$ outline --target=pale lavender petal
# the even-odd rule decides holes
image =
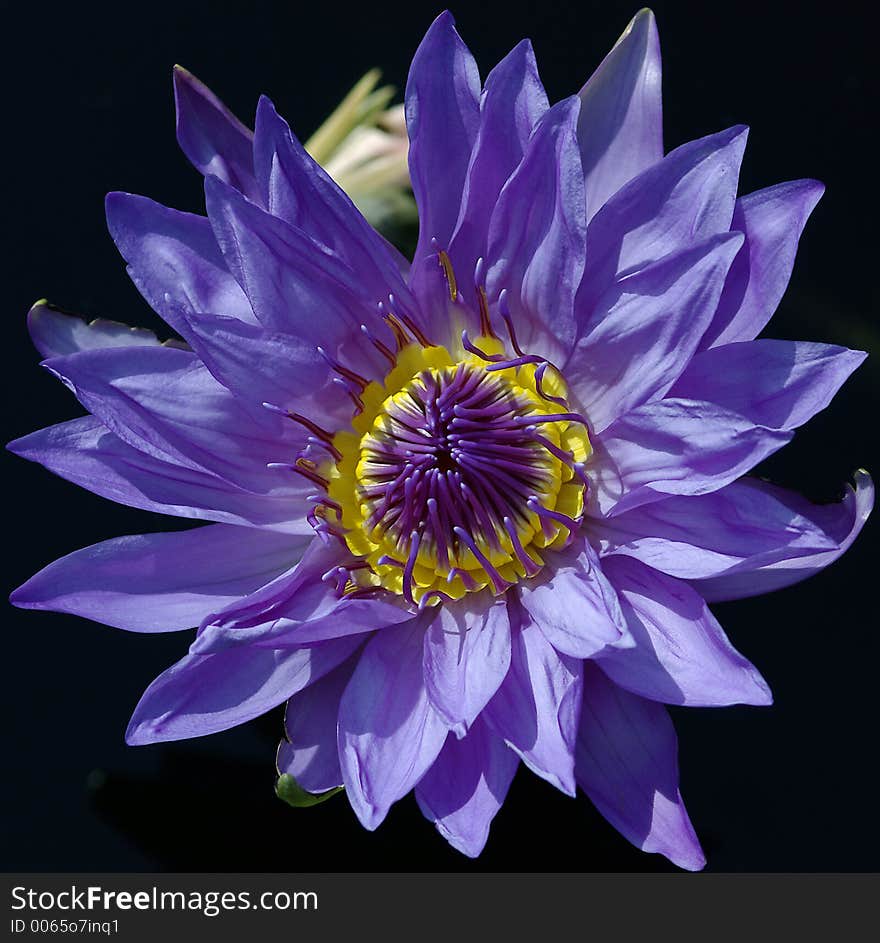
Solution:
[[[285,739],[280,743],[275,763],[280,774],[286,773],[293,776],[301,787],[312,793],[319,793],[343,785],[337,746],[337,721],[341,697],[357,664],[357,655],[351,657],[320,679],[289,699],[285,711]]]
[[[600,812],[625,838],[644,851],[662,854],[683,869],[699,870],[705,866],[705,859],[680,795],[676,735],[665,708],[661,705],[626,692],[609,681],[598,668],[589,663],[585,667],[583,711],[577,743],[577,782]]]
[[[574,746],[580,714],[583,662],[560,653],[548,642],[535,623],[526,621],[527,616],[511,609],[511,621],[513,630],[511,667],[503,683],[482,714],[491,730],[519,755],[531,770],[568,795],[575,795],[574,766]]]
[[[44,358],[62,356],[82,350],[111,347],[142,346],[159,346],[161,343],[152,331],[104,319],[97,319],[87,322],[81,318],[64,312],[41,300],[31,308],[27,316],[28,329],[33,343]]]
[[[120,253],[128,264],[129,275],[146,300],[172,327],[183,333],[185,326],[178,312],[180,305],[195,311],[219,312],[253,323],[255,319],[247,298],[228,270],[207,218],[169,209],[147,198],[115,191],[106,196],[106,212],[109,231]]]
[[[208,655],[187,655],[153,681],[136,707],[126,733],[126,743],[136,745],[191,738],[215,733],[246,722],[268,711],[321,677],[348,657],[362,643],[358,637],[335,640],[296,650],[278,652],[267,649],[235,649]]]
[[[490,300],[495,300],[506,289],[511,313],[516,323],[520,344],[558,362],[564,362],[575,338],[574,300],[584,269],[585,224],[583,194],[583,177],[575,132],[579,107],[578,99],[573,97],[556,104],[539,119],[522,161],[505,186],[494,209],[489,229],[487,257],[487,292]]]
[[[588,467],[593,485],[591,497],[593,511],[603,515],[616,514],[669,495],[703,494],[718,490],[741,476],[789,441],[793,434],[763,428],[736,414],[710,403],[679,399],[666,399],[639,407],[615,422],[595,444],[595,451]]]
[[[603,573],[597,554],[586,539],[576,538],[571,547],[548,556],[547,573],[519,585],[518,594],[522,607],[557,651],[576,658],[590,658],[607,646],[631,644],[626,625],[615,591]]]
[[[175,65],[173,73],[177,117],[177,138],[182,150],[197,169],[204,175],[212,174],[233,186],[252,199],[259,199],[259,191],[254,176],[252,147],[253,135],[208,88],[185,69]]]
[[[339,757],[347,796],[363,826],[373,831],[381,822],[393,803],[408,793],[435,761],[448,734],[448,729],[430,703],[422,676],[423,636],[427,621],[436,614],[427,612],[409,622],[379,632],[369,642],[341,699],[338,728]]]
[[[435,710],[458,736],[463,736],[501,684],[509,669],[511,656],[510,624],[506,605],[503,599],[474,611],[471,603],[466,599],[443,606],[439,614],[425,634],[424,645],[424,679],[430,701]]]
[[[294,534],[313,533],[304,516],[293,513],[289,494],[261,495],[246,491],[210,473],[159,460],[126,444],[91,415],[37,431],[8,444],[7,449],[24,458],[38,462],[54,473],[98,495],[128,506],[181,517],[257,526]]]
[[[207,614],[250,593],[290,567],[302,555],[309,538],[218,524],[190,530],[119,537],[74,552],[48,565],[11,594],[10,601],[22,608],[50,610],[74,614],[133,632],[159,632],[185,629],[198,625]]]
[[[763,339],[715,347],[696,355],[670,391],[670,396],[708,401],[744,416],[762,426],[782,430],[795,429],[827,406],[845,381],[867,356],[864,352],[826,344]]]
[[[609,649],[599,654],[597,663],[612,681],[632,692],[663,703],[693,706],[727,706],[733,704],[767,705],[773,701],[768,686],[755,667],[734,648],[699,594],[686,583],[659,572],[630,557],[616,556],[604,559],[605,571],[618,593],[636,647],[620,651]]]
[[[701,349],[755,338],[771,318],[787,286],[794,263],[798,242],[808,218],[824,191],[824,186],[815,180],[799,180],[777,185],[742,197],[738,199],[730,228],[745,233],[745,242],[732,267],[714,319],[701,344]]]
[[[838,544],[825,529],[804,513],[805,501],[758,479],[746,477],[710,494],[667,498],[606,519],[593,519],[587,522],[588,534],[598,544],[602,557],[610,554],[631,556],[656,569],[681,579],[697,579],[756,569],[779,561],[814,555],[836,549]]]
[[[449,738],[437,759],[415,788],[415,793],[420,809],[452,846],[469,857],[477,857],[487,842],[491,822],[503,803],[519,762],[517,755],[489,730],[479,717],[463,739]]]
[[[423,284],[438,263],[431,241],[437,239],[441,247],[448,247],[459,214],[468,166],[478,129],[480,82],[476,63],[455,29],[453,16],[446,10],[433,22],[416,52],[411,65],[405,92],[406,121],[409,138],[409,169],[419,216],[419,236],[411,270],[410,284],[424,297]]]
[[[698,245],[670,255],[619,281],[597,302],[596,315],[585,334],[580,337],[563,371],[568,385],[586,411],[595,433],[600,433],[618,417],[652,399],[659,399],[667,392],[691,360],[704,330],[712,320],[730,264],[743,240],[740,233],[724,233]]]
[[[448,251],[455,270],[458,275],[458,290],[475,306],[476,300],[471,277],[478,259],[486,255],[489,222],[501,189],[522,159],[535,124],[548,109],[547,96],[539,77],[533,49],[529,40],[523,40],[488,74],[481,102],[479,129],[468,169],[460,213]]]
[[[809,518],[825,531],[836,544],[836,548],[809,555],[794,555],[761,566],[707,579],[695,580],[692,584],[707,601],[712,602],[743,598],[769,592],[795,584],[819,572],[839,558],[851,545],[861,531],[874,505],[874,484],[866,471],[860,469],[855,476],[855,488],[849,487],[842,502],[828,505],[813,505],[798,495],[775,488],[776,493],[799,514]]]
[[[654,14],[645,8],[636,15],[579,94],[582,103],[578,134],[586,186],[587,220],[591,219],[610,197],[627,182],[663,157],[663,148],[660,49]]]
[[[746,128],[737,127],[682,145],[629,182],[611,198],[593,218],[587,230],[586,269],[577,302],[578,317],[582,324],[588,322],[597,301],[617,277],[636,270],[671,253],[730,229],[735,205],[739,168],[746,142]]]

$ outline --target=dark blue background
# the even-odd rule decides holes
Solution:
[[[129,282],[104,226],[102,196],[113,188],[143,193],[180,209],[201,210],[201,181],[174,146],[170,68],[178,61],[201,78],[249,122],[258,94],[266,91],[305,138],[359,75],[376,64],[402,88],[409,59],[438,7],[430,4],[203,2],[153,0],[149,3],[5,3],[3,200],[3,394],[7,439],[80,413],[72,397],[41,369],[26,334],[24,314],[43,295],[68,310],[156,327],[157,321]],[[376,834],[364,832],[342,797],[313,810],[290,810],[273,796],[273,756],[281,720],[277,712],[244,728],[200,741],[128,749],[121,738],[129,714],[146,684],[185,650],[186,637],[132,635],[65,616],[6,610],[3,625],[2,866],[10,870],[648,870],[669,865],[631,849],[582,799],[568,800],[522,768],[481,858],[473,863],[447,848],[409,798],[398,804]],[[876,428],[880,354],[877,307],[875,48],[863,5],[657,3],[655,7],[663,43],[666,147],[741,121],[753,127],[742,176],[742,192],[803,175],[822,179],[829,189],[807,228],[793,282],[770,329],[773,336],[834,342],[874,352],[832,405],[763,469],[783,483],[827,501],[859,465],[880,473]],[[762,670],[776,694],[774,707],[673,711],[681,741],[682,790],[713,870],[878,870],[876,735],[878,712],[877,526],[872,522],[846,558],[809,583],[762,598],[716,607],[733,640]],[[4,585],[8,591],[58,555],[111,536],[183,526],[177,522],[115,506],[4,453]],[[532,37],[551,99],[576,92],[636,10],[635,2],[526,3],[490,1],[453,9],[484,73],[524,34]]]

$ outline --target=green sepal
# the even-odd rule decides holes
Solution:
[[[343,787],[336,787],[319,794],[313,794],[303,789],[291,774],[281,774],[276,783],[275,790],[277,796],[291,806],[297,808],[304,808],[313,806],[323,802],[342,791]]]

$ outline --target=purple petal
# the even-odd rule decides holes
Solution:
[[[808,218],[824,191],[824,186],[815,180],[800,180],[781,184],[741,197],[736,204],[731,229],[745,233],[745,242],[732,267],[714,319],[701,344],[701,349],[755,338],[771,318],[787,286],[794,263],[798,241]]]
[[[259,192],[254,175],[252,146],[253,134],[226,107],[214,94],[188,71],[176,65],[173,71],[175,100],[177,115],[177,139],[183,151],[196,168],[204,175],[213,175],[236,188],[251,199],[259,200]]]
[[[740,233],[724,233],[698,245],[670,255],[617,282],[599,301],[587,332],[580,337],[564,370],[568,384],[584,407],[595,432],[601,432],[618,417],[652,399],[658,399],[668,391],[690,361],[718,303],[727,271],[743,240]]]
[[[590,658],[609,645],[627,644],[628,631],[614,589],[603,574],[598,557],[586,539],[575,539],[571,547],[548,558],[548,575],[522,583],[518,588],[520,603],[547,640],[558,651],[575,658]]]
[[[255,319],[247,298],[228,270],[207,218],[172,210],[141,196],[116,192],[106,196],[106,212],[109,231],[119,251],[128,264],[129,275],[145,299],[172,327],[183,333],[186,326],[178,313],[180,305],[195,311],[219,312],[253,323]]]
[[[780,430],[794,430],[827,406],[845,381],[867,356],[864,352],[826,344],[763,339],[715,347],[697,354],[669,393],[674,397],[705,400],[742,415],[759,425]]]
[[[795,584],[819,572],[839,558],[850,546],[859,534],[874,505],[874,484],[866,471],[860,469],[855,476],[855,488],[849,487],[842,503],[826,505],[814,505],[798,495],[779,489],[772,490],[797,513],[810,519],[827,534],[836,545],[834,549],[807,555],[794,555],[761,566],[711,578],[693,581],[693,585],[707,601],[712,602],[737,599],[765,593]]]
[[[589,468],[592,474],[594,510],[603,515],[616,514],[669,495],[703,494],[718,490],[749,471],[759,462],[788,442],[793,434],[762,428],[743,417],[710,403],[679,399],[666,399],[642,406],[616,421],[596,444]]]
[[[589,318],[599,298],[618,276],[634,271],[671,253],[730,230],[735,203],[739,169],[746,141],[746,128],[738,127],[682,145],[629,182],[607,202],[591,221],[587,231],[586,268],[577,306],[581,322]]]
[[[207,655],[187,655],[153,681],[136,707],[126,733],[126,743],[136,745],[191,738],[215,733],[243,723],[268,711],[321,677],[348,657],[362,643],[358,637],[325,642],[312,647],[280,652],[264,649],[239,648]]]
[[[159,460],[126,444],[91,415],[37,431],[6,446],[14,453],[29,460],[38,462],[54,473],[98,495],[128,506],[181,517],[266,527],[289,533],[313,533],[305,517],[293,514],[289,495],[262,495],[250,493],[210,473]]]
[[[503,739],[523,760],[531,770],[568,795],[575,795],[574,766],[574,744],[579,722],[582,685],[582,662],[557,652],[533,622],[524,622],[522,613],[512,612],[512,656],[510,670],[498,691],[482,715],[493,732]]]
[[[471,605],[466,599],[459,602],[443,606],[439,614],[425,634],[423,663],[425,684],[431,704],[439,715],[458,736],[463,736],[498,689],[509,669],[511,657],[510,624],[504,599],[475,612],[470,609]]]
[[[434,822],[439,832],[457,850],[470,857],[477,857],[485,846],[491,822],[503,803],[519,762],[515,753],[489,731],[481,719],[477,720],[463,739],[449,738],[437,759],[418,784],[415,791],[417,801],[425,817]]]
[[[683,869],[699,870],[705,866],[705,859],[681,798],[679,783],[676,735],[665,708],[620,689],[606,678],[599,669],[588,663],[585,667],[583,713],[577,743],[577,782],[600,812],[625,838],[644,851],[662,854]]]
[[[254,142],[254,155],[257,178],[268,210],[337,254],[357,275],[373,304],[386,299],[391,292],[405,306],[412,307],[412,300],[401,274],[401,264],[406,268],[406,263],[372,227],[341,188],[310,156],[268,99],[263,96],[258,104]]]
[[[27,316],[27,324],[33,343],[44,358],[62,356],[82,350],[111,347],[144,346],[160,346],[161,343],[153,332],[142,328],[136,328],[117,322],[97,318],[89,322],[55,308],[45,301],[39,301],[31,308]]]
[[[357,664],[356,654],[320,679],[289,699],[285,711],[285,733],[287,738],[279,746],[276,761],[278,772],[292,775],[303,788],[312,793],[320,793],[339,786],[343,783],[337,747],[337,721],[341,697]]]
[[[523,40],[488,74],[481,103],[479,128],[465,183],[461,210],[449,248],[449,254],[459,278],[458,288],[473,305],[477,303],[470,277],[479,258],[485,257],[487,250],[487,234],[492,213],[502,187],[521,161],[535,125],[548,108],[547,96],[539,77],[533,49],[529,40]]]
[[[621,651],[609,650],[601,654],[597,663],[613,682],[636,694],[666,703],[693,706],[727,706],[733,704],[767,705],[773,701],[768,686],[753,665],[735,650],[700,595],[686,583],[656,571],[632,558],[616,555],[604,559],[606,573],[617,591],[636,647]]]
[[[837,544],[830,534],[792,501],[788,493],[757,479],[743,478],[711,494],[667,498],[604,520],[592,519],[588,525],[591,538],[598,542],[602,556],[611,554],[631,556],[661,572],[683,579],[696,579],[753,570],[782,560],[789,560],[837,549]]]
[[[579,94],[582,103],[578,133],[585,179],[587,219],[591,219],[610,197],[627,182],[663,157],[660,45],[653,13],[645,8],[636,15]]]
[[[308,538],[219,524],[192,530],[119,537],[76,551],[50,564],[13,592],[10,599],[18,607],[71,613],[133,632],[161,632],[194,627],[209,613],[253,591],[286,570],[304,551]]]
[[[575,131],[580,103],[574,96],[555,105],[539,120],[522,161],[501,192],[490,222],[487,257],[487,294],[494,300],[506,289],[520,343],[562,363],[575,340],[574,299],[584,268],[585,223],[584,212],[583,179]]]
[[[347,795],[354,810],[364,827],[373,830],[381,823],[393,803],[408,793],[435,761],[449,731],[429,702],[422,675],[423,636],[427,619],[434,615],[427,613],[399,626],[386,629],[376,634],[365,648],[357,667],[341,699],[338,728],[339,757]]]
[[[437,264],[432,242],[436,238],[442,247],[448,247],[458,219],[469,161],[478,130],[480,82],[476,63],[455,29],[453,16],[446,10],[433,22],[415,54],[410,69],[405,92],[406,121],[409,138],[409,169],[419,217],[419,237],[411,270],[410,283],[421,296],[424,284]]]
[[[290,421],[259,407],[249,409],[213,378],[195,355],[187,351],[160,347],[143,347],[86,351],[46,361],[44,365],[74,390],[78,399],[123,441],[155,458],[195,470],[211,472],[239,486],[258,493],[284,493],[294,497],[311,487],[304,479],[266,467],[269,462],[286,462],[302,435]],[[290,517],[303,512],[294,505]]]

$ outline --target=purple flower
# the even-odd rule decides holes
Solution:
[[[480,84],[476,64],[445,13],[435,21],[414,57],[406,92],[410,171],[420,219],[420,239],[411,266],[376,233],[262,98],[253,135],[188,73],[177,73],[178,140],[205,179],[207,218],[170,210],[142,197],[113,192],[107,199],[108,225],[139,290],[182,340],[170,342],[108,322],[83,323],[39,303],[28,320],[46,367],[71,389],[90,415],[18,439],[11,449],[96,493],[123,504],[212,523],[180,532],[120,537],[52,562],[12,595],[17,606],[74,613],[133,632],[199,629],[187,655],[152,682],[134,712],[126,737],[133,745],[199,736],[231,727],[288,702],[278,768],[311,794],[342,787],[362,824],[375,829],[395,802],[414,789],[420,808],[455,848],[477,856],[520,762],[567,795],[582,790],[629,841],[691,870],[705,862],[679,792],[676,738],[664,705],[770,704],[770,690],[758,672],[731,644],[706,604],[786,587],[828,566],[854,541],[873,504],[873,485],[864,471],[838,505],[821,506],[746,474],[827,404],[865,354],[819,343],[757,340],[789,281],[799,235],[823,187],[806,179],[736,197],[746,129],[737,127],[662,151],[659,48],[653,16],[643,10],[577,96],[549,107],[528,41],[519,44]]]

